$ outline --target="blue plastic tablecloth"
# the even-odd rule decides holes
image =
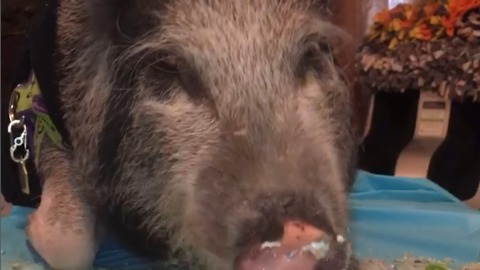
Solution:
[[[430,181],[423,179],[412,179],[374,175],[360,171],[350,196],[351,217],[350,230],[350,238],[353,243],[354,251],[361,257],[374,257],[389,260],[402,256],[406,251],[416,256],[426,256],[440,259],[447,258],[453,259],[459,264],[480,261],[480,212],[468,209],[465,205],[450,194]],[[14,263],[21,261],[39,262],[39,258],[29,248],[23,230],[26,224],[26,218],[31,209],[13,207],[10,215],[1,219],[1,269],[8,269]],[[120,249],[113,243],[106,243],[102,248],[96,259],[96,266],[104,268],[121,269],[128,265],[128,269],[145,269],[147,264],[125,251]]]

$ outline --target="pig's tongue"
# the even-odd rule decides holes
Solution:
[[[253,250],[240,261],[237,270],[313,270],[315,265],[328,249],[328,243],[320,240],[325,237],[321,231],[311,226],[297,222],[287,222],[284,226],[284,234],[281,241],[273,243],[265,243],[263,246]]]

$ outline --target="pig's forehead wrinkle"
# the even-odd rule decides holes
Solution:
[[[198,56],[207,52],[243,47],[248,48],[253,46],[257,49],[268,48],[270,52],[277,53],[287,49],[300,41],[306,36],[313,34],[330,36],[332,27],[321,18],[320,11],[311,10],[312,1],[260,1],[246,0],[249,2],[234,0],[225,1],[215,0],[206,1],[182,0],[173,1],[160,12],[156,13],[159,20],[158,30],[151,32],[153,38],[166,41],[174,46],[181,47],[184,52]],[[160,46],[166,45],[164,42],[160,42]]]
[[[156,11],[159,27],[150,31],[146,37],[135,44],[125,55],[129,55],[144,51],[169,51],[186,61],[187,65],[195,70],[216,104],[218,112],[225,119],[240,119],[244,122],[257,122],[263,124],[271,119],[274,112],[274,107],[278,108],[282,99],[291,100],[288,96],[292,89],[297,88],[295,75],[296,63],[302,55],[303,43],[305,38],[313,35],[326,36],[336,32],[332,25],[321,19],[320,10],[317,14],[311,8],[314,1],[292,0],[288,1],[218,0],[177,0],[170,3],[160,11]],[[270,104],[275,99],[275,104]]]

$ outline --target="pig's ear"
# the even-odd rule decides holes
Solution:
[[[154,27],[159,25],[160,21],[158,15],[168,1],[156,0],[86,0],[86,7],[90,23],[90,28],[98,38],[107,38],[115,44],[119,43],[132,42],[144,35]]]

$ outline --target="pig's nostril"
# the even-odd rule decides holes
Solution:
[[[294,221],[284,222],[284,233],[281,242],[282,246],[289,249],[294,250],[300,249],[315,242],[322,240],[328,242],[330,241],[329,237],[323,231],[308,224],[302,222]]]

